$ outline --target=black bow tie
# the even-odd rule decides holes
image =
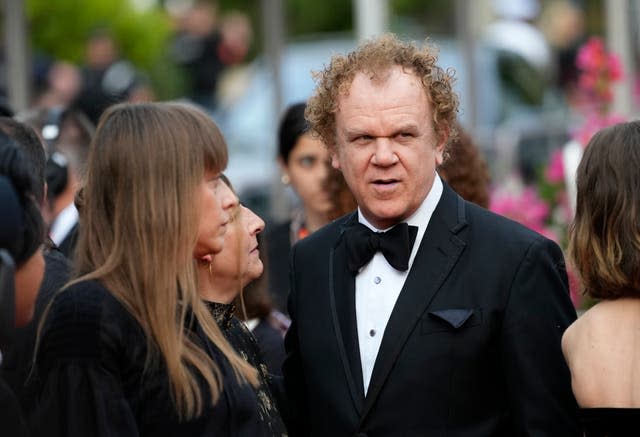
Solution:
[[[417,233],[418,228],[415,226],[410,226],[406,223],[400,223],[389,230],[385,232],[375,232],[363,224],[359,223],[346,229],[345,234],[349,270],[355,273],[362,267],[368,263],[378,250],[382,252],[388,263],[397,270],[404,271],[408,270],[408,264],[411,252]]]

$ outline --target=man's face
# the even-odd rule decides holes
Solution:
[[[341,170],[365,217],[379,229],[385,229],[411,216],[421,204],[433,184],[436,166],[441,162],[446,137],[438,138],[433,127],[431,106],[419,78],[409,70],[405,71],[396,65],[382,75],[382,80],[371,80],[370,76],[361,72],[356,74],[347,93],[340,95],[338,102],[338,110],[335,114],[337,142],[332,158],[332,166]]]

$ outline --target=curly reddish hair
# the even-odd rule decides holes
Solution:
[[[313,96],[308,100],[305,115],[311,129],[332,150],[336,144],[335,119],[340,95],[347,94],[350,86],[357,73],[363,72],[375,79],[382,79],[386,71],[395,66],[400,66],[404,69],[412,72],[420,78],[427,96],[432,105],[433,124],[438,136],[444,137],[448,134],[450,139],[455,138],[456,134],[454,123],[456,119],[460,100],[453,90],[454,72],[451,68],[446,70],[437,65],[438,51],[436,47],[427,43],[420,47],[413,43],[402,41],[392,34],[386,34],[365,42],[346,55],[334,55],[324,70],[312,73],[317,83]]]
[[[488,166],[478,147],[474,143],[472,137],[456,123],[455,125],[459,136],[449,144],[449,156],[438,169],[439,174],[451,187],[455,191],[466,200],[474,203],[484,208],[488,208],[489,204],[489,195],[490,175]]]

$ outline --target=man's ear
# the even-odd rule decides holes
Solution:
[[[332,167],[337,170],[340,170],[340,163],[337,151],[336,152],[335,148],[330,151],[331,163]]]
[[[436,168],[443,164],[445,147],[447,143],[449,136],[450,132],[450,128],[447,126],[440,131],[438,142],[434,148],[436,164]]]

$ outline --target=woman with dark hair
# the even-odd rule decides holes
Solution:
[[[80,220],[74,279],[54,298],[41,330],[36,357],[36,370],[41,382],[32,422],[37,435],[58,436],[258,436],[271,434],[262,432],[260,403],[255,388],[260,385],[256,369],[239,356],[226,339],[199,294],[198,265],[209,265],[213,256],[222,250],[231,212],[238,206],[237,198],[219,177],[227,162],[227,149],[220,130],[207,115],[193,107],[172,103],[114,105],[103,114],[92,143],[85,180],[78,200]]]
[[[264,221],[246,206],[239,204],[230,212],[230,219],[225,237],[222,251],[211,258],[211,263],[200,263],[198,271],[199,283],[199,292],[227,340],[239,355],[256,369],[259,383],[256,390],[258,400],[260,429],[251,435],[282,436],[286,433],[275,398],[273,377],[266,364],[259,345],[247,326],[236,316],[236,301],[243,305],[243,288],[262,275],[263,269],[257,238],[264,228]],[[231,187],[227,179],[222,175],[223,180]]]
[[[589,142],[577,171],[577,203],[575,217],[570,227],[569,254],[581,279],[584,293],[599,301],[567,329],[562,340],[563,352],[571,372],[573,392],[581,410],[585,436],[636,436],[640,419],[640,358],[638,346],[640,339],[640,121],[634,121],[613,126],[599,131]]]
[[[35,300],[44,272],[44,259],[42,249],[45,237],[44,224],[36,198],[36,194],[39,188],[34,177],[28,172],[30,168],[20,147],[4,134],[0,133],[0,175],[4,176],[19,199],[21,225],[17,234],[11,235],[3,243],[2,248],[7,250],[15,265],[15,326],[22,326],[30,320],[33,314]],[[9,211],[2,211],[5,216],[6,221],[9,217]],[[2,231],[7,232],[7,228]]]
[[[29,171],[29,165],[19,146],[4,134],[0,132],[0,204],[3,210],[0,216],[0,364],[2,360],[1,349],[10,346],[14,329],[24,325],[30,320],[33,314],[36,296],[44,275],[44,260],[42,248],[44,237],[44,225],[36,199],[39,187]],[[15,395],[6,383],[0,377],[0,428],[3,434],[19,437],[27,435],[27,428]]]
[[[290,186],[300,199],[300,205],[294,211],[290,220],[268,229],[265,236],[269,262],[267,266],[270,291],[274,297],[276,309],[286,313],[286,300],[289,288],[289,253],[291,246],[301,239],[320,228],[329,222],[328,214],[331,204],[324,182],[327,174],[326,164],[329,160],[329,152],[322,142],[308,132],[309,127],[305,118],[306,103],[299,103],[291,106],[285,111],[279,127],[278,136],[278,160],[282,173],[282,183]]]

